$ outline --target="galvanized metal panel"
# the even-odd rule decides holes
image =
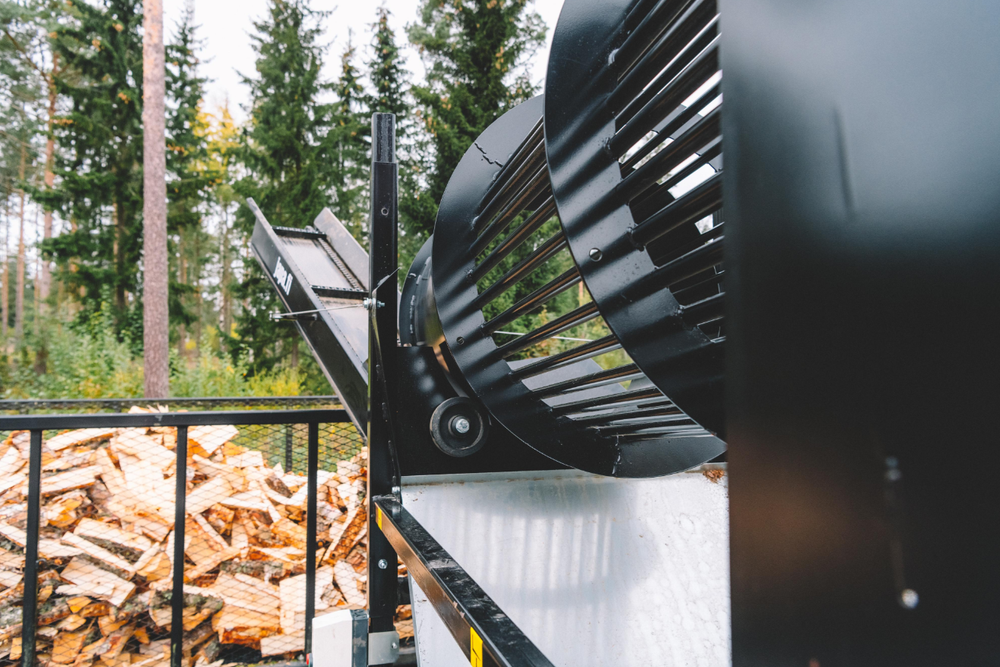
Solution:
[[[404,478],[404,505],[556,665],[683,665],[718,667],[730,664],[728,540],[728,497],[726,480],[712,481],[699,471],[656,479],[615,479],[574,471],[557,471],[436,477]],[[469,664],[424,596],[414,587],[412,595],[419,661],[425,667],[449,667]]]

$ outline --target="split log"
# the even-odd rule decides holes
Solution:
[[[97,440],[110,437],[114,434],[114,429],[102,428],[90,428],[88,429],[80,429],[60,434],[52,438],[48,439],[45,443],[48,448],[54,452],[58,452],[71,447]]]
[[[190,429],[188,433],[188,440],[202,449],[207,455],[211,455],[220,447],[231,440],[238,435],[238,430],[232,426],[198,426]]]

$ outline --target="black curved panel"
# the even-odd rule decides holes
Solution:
[[[507,334],[502,326],[521,315],[535,312],[580,281],[575,265],[529,294],[522,294],[502,313],[484,316],[485,303],[508,287],[504,277],[480,291],[481,281],[492,269],[505,268],[512,285],[526,277],[566,246],[561,230],[543,242],[526,243],[554,215],[542,142],[541,118],[543,103],[540,96],[518,106],[493,123],[466,153],[450,180],[439,207],[431,264],[435,299],[445,337],[444,349],[454,359],[464,379],[497,420],[527,444],[556,461],[599,474],[634,477],[656,476],[687,469],[715,457],[724,450],[724,443],[694,424],[655,388],[626,390],[619,381],[643,379],[631,363],[619,368],[604,368],[591,359],[598,353],[622,347],[612,334],[554,354],[517,358],[534,346],[599,316],[595,303],[582,291],[573,311],[554,313],[551,318],[528,332]],[[512,267],[501,263],[516,246],[524,253]],[[495,335],[519,336],[497,343]]]
[[[724,298],[722,287],[722,241],[721,146],[718,54],[718,18],[714,1],[567,0],[555,31],[546,78],[545,137],[553,193],[569,247],[588,288],[605,319],[639,368],[684,412],[708,430],[724,438],[723,384]]]

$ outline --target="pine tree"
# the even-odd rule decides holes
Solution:
[[[201,109],[206,79],[198,74],[199,59],[196,52],[201,46],[201,41],[196,38],[193,5],[187,4],[173,42],[166,47],[166,83],[168,98],[166,125],[168,182],[167,189],[168,206],[167,225],[171,240],[170,299],[170,315],[180,358],[187,356],[188,327],[194,326],[193,344],[199,344],[203,309],[200,286],[205,268],[212,259],[211,242],[203,220],[211,189],[219,177],[208,161],[208,126]]]
[[[29,193],[33,192],[36,151],[35,141],[41,129],[37,121],[43,97],[42,68],[34,51],[40,40],[38,25],[39,14],[34,8],[11,2],[2,2],[0,6],[0,53],[5,61],[0,67],[0,76],[4,77],[5,116],[3,125],[4,157],[13,172],[17,214],[17,250],[14,271],[14,327],[18,342],[24,339],[26,317],[25,296],[27,286],[25,221],[26,207]],[[5,268],[5,286],[10,284],[9,271]]]
[[[63,214],[75,228],[51,241],[49,246],[57,262],[59,274],[73,294],[82,298],[80,316],[86,319],[98,313],[107,289],[119,334],[131,329],[133,340],[142,340],[138,334],[141,318],[136,296],[141,288],[139,273],[142,244],[143,163],[141,2],[137,0],[104,0],[99,6],[76,2],[70,9],[72,19],[55,30],[55,47],[69,74],[57,79],[57,90],[69,100],[70,110],[58,123],[57,139],[64,152],[55,171],[61,182],[57,189]]]
[[[320,80],[323,48],[318,42],[322,32],[318,24],[327,14],[310,9],[307,0],[269,0],[267,17],[254,23],[256,34],[251,37],[256,55],[256,76],[242,76],[251,93],[251,103],[246,109],[250,116],[241,153],[244,174],[234,188],[242,197],[253,197],[273,225],[295,227],[309,226],[322,209],[329,205],[335,177],[335,151],[330,130],[332,109],[318,100],[329,87]],[[292,361],[297,352],[299,339],[297,332],[285,323],[270,322],[269,314],[280,306],[271,286],[254,261],[248,258],[244,277],[233,293],[245,305],[237,319],[236,336],[229,346],[234,357],[243,357],[253,371],[269,370],[286,357]],[[256,220],[248,206],[238,210],[237,223],[248,237]]]
[[[19,69],[30,75],[35,85],[32,103],[38,107],[34,113],[45,125],[44,173],[43,186],[30,188],[32,198],[44,207],[44,240],[51,238],[53,230],[53,200],[51,191],[54,183],[55,139],[54,131],[56,119],[58,95],[56,85],[57,78],[63,73],[64,65],[54,47],[53,33],[65,16],[65,4],[57,0],[39,0],[29,3],[0,0],[0,24],[2,31],[0,38],[0,57],[5,63],[0,69],[0,76],[12,83],[23,78],[14,73]],[[45,300],[48,296],[50,281],[50,266],[47,260],[42,262],[35,298]],[[0,122],[5,127],[12,127],[9,122]]]
[[[430,232],[436,215],[436,206],[455,167],[479,134],[502,113],[534,94],[535,89],[523,64],[544,41],[545,27],[539,15],[528,8],[528,0],[423,0],[419,22],[409,26],[409,38],[419,49],[427,65],[427,84],[413,87],[413,94],[421,108],[421,120],[429,133],[434,151],[434,163],[427,177],[428,198],[417,224],[424,232]]]

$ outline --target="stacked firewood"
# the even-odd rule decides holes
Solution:
[[[177,482],[174,428],[78,429],[49,438],[43,444],[37,651],[42,665],[166,667],[169,659]],[[293,655],[303,650],[306,601],[306,477],[268,466],[262,453],[232,443],[239,431],[233,426],[201,426],[189,428],[185,511],[183,654],[189,666],[221,664],[232,644],[260,651],[261,657]],[[364,606],[366,513],[364,497],[365,450],[318,474],[318,553],[315,613]],[[26,544],[28,432],[15,432],[0,445],[0,659],[17,660],[21,655],[24,549]]]

